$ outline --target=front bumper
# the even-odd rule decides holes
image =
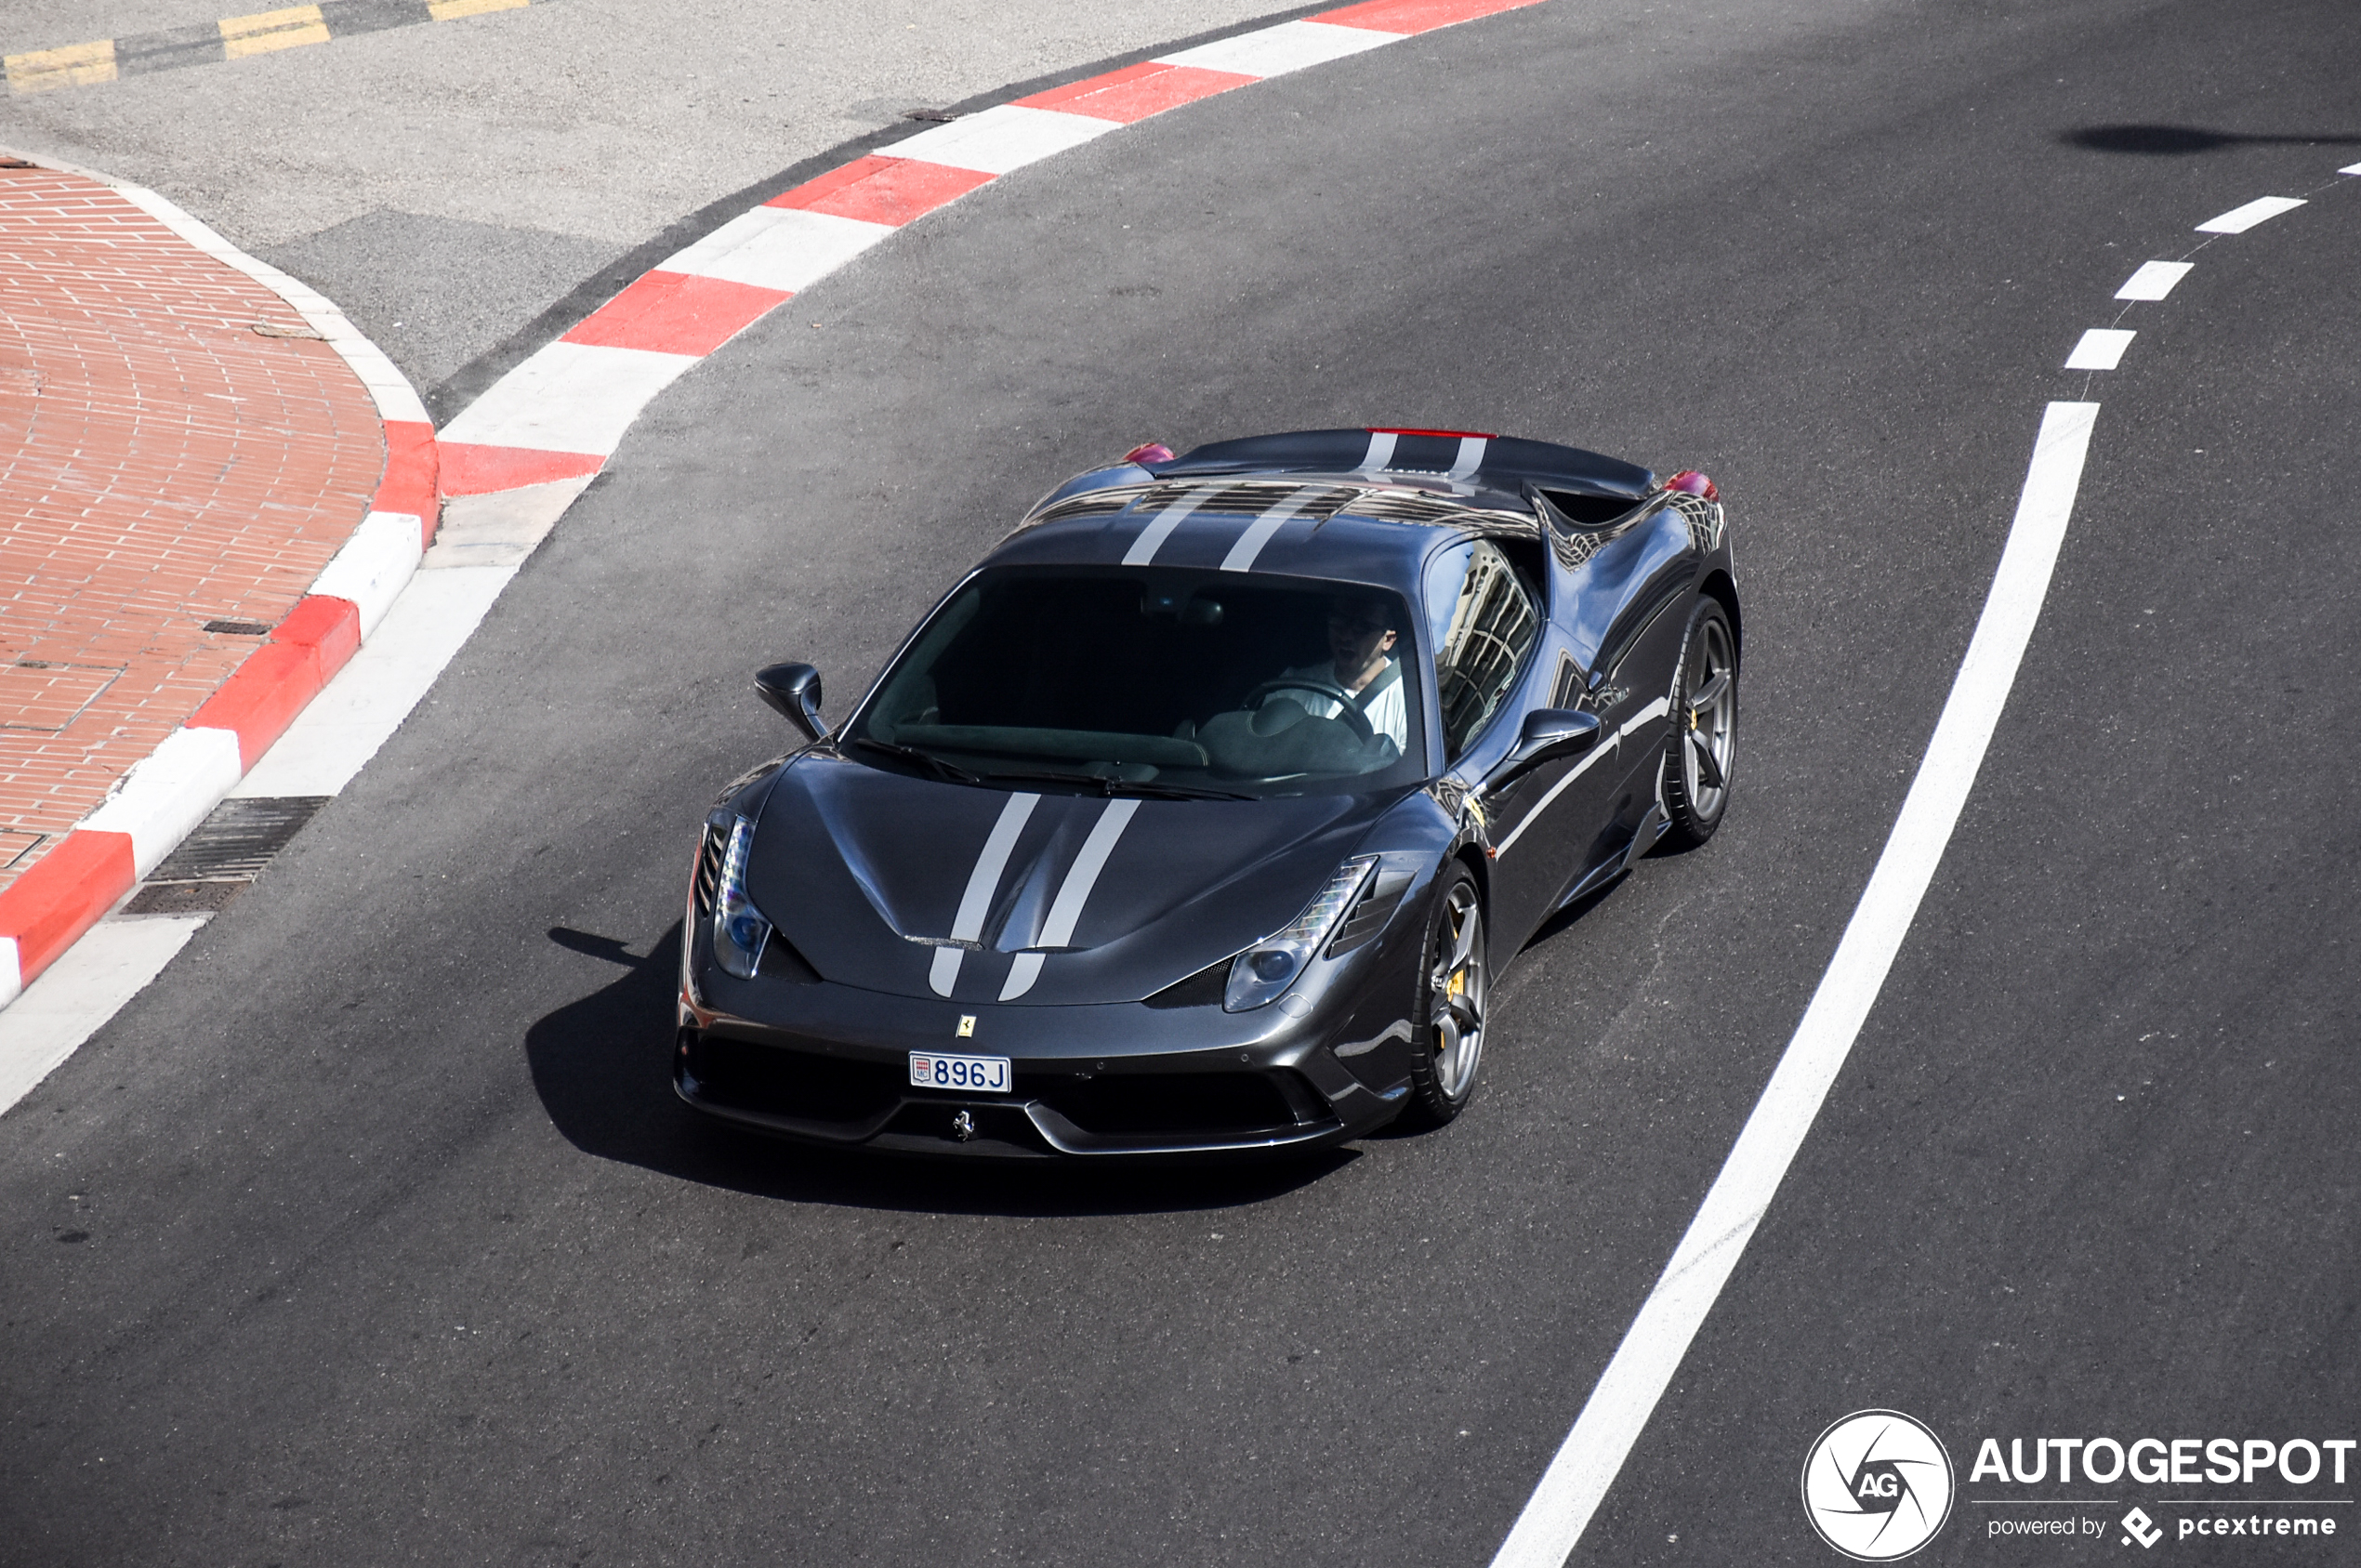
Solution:
[[[695,987],[683,986],[674,1059],[675,1088],[691,1106],[740,1126],[808,1142],[905,1153],[1012,1158],[1244,1155],[1317,1148],[1362,1135],[1393,1118],[1407,1094],[1404,1073],[1387,1048],[1391,1020],[1369,1025],[1350,998],[1339,995],[1295,1019],[1275,1005],[1236,1015],[1214,1006],[1156,1009],[1139,1003],[1073,1007],[996,1007],[900,996],[830,983],[736,980],[699,964]],[[906,1080],[910,1050],[1004,1055],[1013,1064],[1010,1094],[986,1095],[912,1087]],[[972,1036],[956,1034],[962,1014],[977,1019]],[[1364,1028],[1375,1049],[1353,1038]]]

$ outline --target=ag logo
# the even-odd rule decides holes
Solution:
[[[1946,1520],[1954,1499],[1954,1474],[1946,1450],[1929,1428],[1905,1414],[1888,1410],[1866,1410],[1844,1416],[1821,1433],[1807,1454],[1800,1484],[1807,1516],[1824,1541],[1844,1556],[1865,1561],[1888,1561],[1910,1555],[1933,1536]]]

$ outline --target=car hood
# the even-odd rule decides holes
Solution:
[[[783,936],[825,980],[903,995],[1033,1005],[1094,1004],[1141,999],[1266,937],[1297,916],[1394,796],[1326,795],[1240,801],[1181,801],[1010,791],[943,783],[872,768],[821,749],[800,757],[778,775],[761,810],[747,871],[748,894]]]

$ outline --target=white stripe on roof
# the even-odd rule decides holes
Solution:
[[[1220,487],[1209,485],[1192,491],[1180,501],[1155,513],[1124,555],[1120,564],[1134,566],[1149,564],[1158,549],[1178,525],[1212,497]]]
[[[1226,572],[1248,572],[1263,547],[1284,524],[1298,514],[1313,497],[1316,492],[1308,488],[1299,491],[1279,506],[1263,514],[1248,525],[1220,563],[1220,569]]]

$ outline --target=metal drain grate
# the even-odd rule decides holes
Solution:
[[[327,801],[327,797],[237,797],[223,801],[150,876],[151,882],[251,881]]]
[[[125,907],[125,915],[169,915],[218,913],[252,883],[244,880],[145,883]]]

